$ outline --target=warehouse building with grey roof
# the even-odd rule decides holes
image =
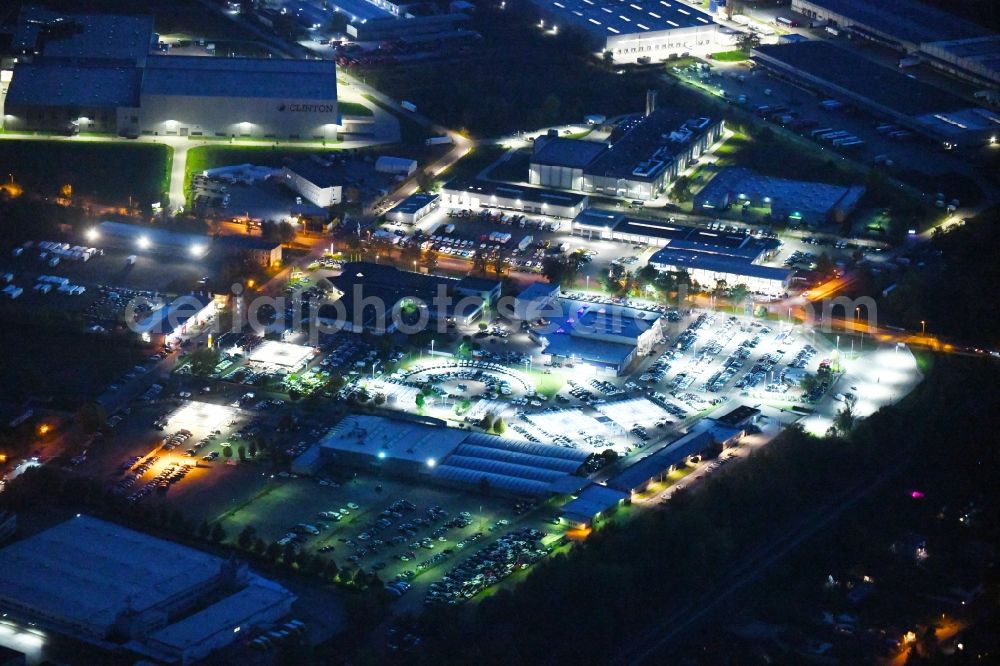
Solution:
[[[335,66],[332,61],[173,56],[156,54],[157,37],[150,17],[56,13],[46,9],[28,8],[21,13],[12,44],[14,52],[20,54],[3,103],[4,129],[76,133],[81,131],[114,133],[124,136],[180,136],[335,139],[343,122],[338,111]]]
[[[293,462],[292,470],[302,474],[312,474],[328,464],[373,470],[400,477],[421,479],[433,483],[470,490],[480,490],[487,486],[492,492],[523,497],[542,497],[562,494],[567,487],[576,488],[584,482],[577,474],[590,455],[588,451],[540,443],[527,442],[449,427],[437,419],[406,420],[367,415],[349,415],[332,428],[317,444]]]
[[[256,626],[270,624],[289,614],[296,597],[284,588],[249,571],[245,565],[81,514],[49,529],[0,549],[0,607],[4,616],[124,655],[149,657],[160,663],[191,663],[247,634]]]

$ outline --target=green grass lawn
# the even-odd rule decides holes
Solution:
[[[745,167],[767,176],[849,185],[859,182],[859,175],[844,167],[829,155],[820,153],[816,149],[805,150],[767,128],[767,132],[760,132],[755,137],[739,131],[716,150],[718,167],[735,166]]]
[[[560,375],[554,374],[547,374],[537,371],[532,371],[532,376],[536,383],[536,390],[537,392],[550,398],[557,394],[564,384],[564,380]]]
[[[198,146],[188,150],[185,168],[185,190],[189,189],[191,178],[193,174],[215,167],[248,163],[260,166],[278,167],[282,165],[285,159],[291,156],[312,153],[326,153],[334,149],[332,145],[327,151],[310,148],[300,148],[285,146],[251,146],[234,144],[226,144]]]
[[[442,182],[453,178],[474,178],[477,174],[502,156],[506,149],[499,146],[488,145],[471,148],[468,154],[449,168],[438,177]]]
[[[527,181],[529,178],[529,165],[531,153],[528,149],[523,151],[517,151],[507,159],[497,164],[489,173],[489,177],[495,179],[516,182]]]
[[[205,10],[197,0],[145,0],[141,2],[134,0],[87,0],[86,4],[78,0],[51,0],[45,3],[50,9],[65,11],[79,11],[82,4],[90,11],[98,13],[123,14],[134,14],[139,13],[153,16],[156,33],[161,35],[174,34],[181,34],[208,40],[233,39],[250,39],[255,36],[243,29],[240,25],[221,14]]]
[[[341,114],[345,116],[365,116],[370,117],[374,115],[374,113],[372,109],[359,103],[351,102],[338,102],[338,108]]]
[[[168,188],[172,149],[162,145],[115,142],[106,142],[19,140],[0,140],[0,173],[12,175],[27,191],[54,195],[64,183],[72,185],[75,196],[92,197],[101,202],[114,203],[126,203],[129,197],[144,203],[157,201]]]
[[[748,55],[742,51],[736,50],[731,51],[719,52],[711,55],[712,60],[720,62],[740,62],[748,59]]]

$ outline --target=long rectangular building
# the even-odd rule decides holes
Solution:
[[[315,447],[293,462],[293,469],[301,473],[312,473],[328,463],[379,470],[392,475],[421,478],[427,481],[470,490],[484,490],[512,495],[538,497],[562,493],[567,484],[575,487],[573,476],[591,454],[585,451],[546,444],[525,442],[448,427],[434,418],[421,421],[392,419],[379,416],[349,415],[328,432]]]
[[[342,120],[338,110],[335,65],[332,61],[150,55],[156,39],[151,18],[143,17],[54,13],[48,10],[30,9],[22,13],[14,38],[15,51],[25,55],[14,67],[3,110],[5,129],[75,133],[80,131],[113,133],[125,136],[188,136],[335,139]]]
[[[630,218],[620,213],[596,209],[586,209],[573,222],[573,232],[589,237],[648,245],[661,248],[649,258],[649,264],[658,270],[670,272],[687,272],[696,283],[713,287],[721,280],[730,285],[744,284],[750,292],[770,296],[780,295],[788,289],[791,277],[791,270],[761,265],[774,256],[781,244],[775,239],[759,239],[747,234],[715,231],[683,225],[666,220]]]
[[[850,31],[853,35],[874,41],[916,57],[922,62],[972,82],[995,86],[1000,83],[1000,36],[976,24],[914,0],[896,0],[889,4],[860,0],[792,0],[792,10],[816,20],[820,20]]]
[[[499,208],[530,213],[538,213],[555,217],[572,218],[578,215],[589,203],[589,196],[540,188],[522,186],[483,180],[452,179],[442,187],[441,196],[444,204],[452,207],[485,208]]]
[[[611,53],[615,62],[627,63],[661,61],[688,55],[704,55],[718,49],[722,39],[719,27],[708,14],[676,0],[532,0],[545,17],[544,24],[558,30],[574,28],[586,34],[597,52]]]

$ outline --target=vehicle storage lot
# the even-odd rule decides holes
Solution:
[[[713,71],[722,73],[707,80],[714,88],[724,90],[730,100],[735,100],[745,94],[748,100],[742,106],[749,111],[760,105],[785,105],[796,113],[798,118],[815,121],[814,129],[829,127],[850,132],[867,143],[853,154],[863,161],[871,162],[876,155],[888,155],[895,163],[929,173],[960,172],[967,170],[967,165],[943,151],[930,141],[914,135],[905,140],[896,140],[876,131],[876,118],[862,111],[852,112],[845,109],[826,109],[819,104],[830,97],[815,94],[786,81],[776,78],[763,69],[755,68],[751,73],[744,63],[712,63]],[[823,150],[830,151],[832,156],[838,153],[828,145],[820,143]],[[737,77],[740,73],[746,77],[742,82]]]
[[[25,289],[25,296],[34,296],[30,288],[37,276],[41,274],[66,277],[71,283],[81,285],[87,288],[80,299],[64,297],[54,292],[45,295],[71,303],[90,299],[92,292],[102,285],[155,292],[183,293],[192,289],[198,280],[210,272],[211,265],[204,260],[194,260],[167,253],[144,253],[135,248],[106,247],[98,240],[94,242],[85,242],[81,239],[82,245],[94,245],[101,253],[95,255],[87,261],[64,260],[54,267],[38,259],[39,252],[37,248],[27,248],[19,257],[9,257],[3,262],[4,272],[9,271],[14,274],[14,282]],[[134,255],[137,260],[130,266],[125,259]]]
[[[524,252],[514,253],[523,237],[531,235],[534,244],[540,241],[549,243],[550,253],[562,243],[567,244],[569,253],[581,248],[594,254],[592,260],[581,267],[580,274],[582,280],[588,274],[596,287],[601,273],[606,272],[612,261],[618,258],[642,255],[646,248],[612,241],[591,240],[571,234],[571,221],[538,214],[524,215],[527,221],[540,221],[547,225],[559,224],[557,232],[490,221],[482,218],[478,214],[467,217],[448,217],[448,208],[442,207],[423,218],[414,226],[390,224],[383,225],[385,229],[411,237],[417,228],[426,236],[463,240],[469,242],[459,248],[464,251],[477,250],[483,242],[490,246],[497,246],[503,255],[519,260],[513,269],[531,273],[539,272],[542,256],[534,246]],[[509,233],[511,237],[508,242],[501,244],[487,239],[491,232]],[[494,210],[493,213],[502,213],[509,218],[520,214],[513,211]],[[439,243],[438,247],[455,247],[458,243]],[[469,262],[471,268],[472,257],[458,255],[461,260]],[[455,228],[453,232],[446,234],[445,229],[451,223]],[[532,266],[524,268],[523,261],[532,261]]]
[[[556,508],[542,508],[519,520],[513,499],[484,496],[431,485],[419,480],[409,481],[376,477],[370,473],[347,474],[340,482],[332,478],[310,479],[283,475],[261,480],[262,486],[252,498],[225,514],[222,523],[228,535],[234,536],[249,524],[264,541],[292,542],[308,552],[328,553],[341,567],[353,565],[378,572],[383,581],[423,579],[422,583],[439,578],[446,570],[490,540],[512,530],[515,522],[520,526],[528,525],[548,532],[561,532],[562,528],[547,522],[556,517]],[[323,511],[347,514],[338,519]]]

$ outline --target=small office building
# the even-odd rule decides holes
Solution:
[[[299,160],[292,164],[284,166],[278,176],[279,181],[307,201],[316,206],[324,208],[338,204],[342,201],[343,187],[343,180],[338,173],[309,160]]]
[[[432,193],[413,193],[386,213],[386,220],[400,224],[414,224],[438,207],[440,196]]]

